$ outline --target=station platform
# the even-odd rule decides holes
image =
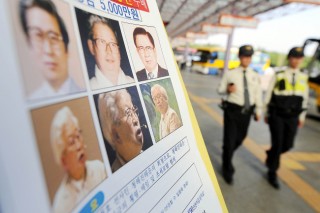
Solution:
[[[245,213],[249,212],[256,213],[281,213],[285,212],[296,213],[305,213],[320,212],[320,120],[308,117],[304,127],[298,130],[298,134],[295,141],[295,147],[281,158],[281,166],[278,172],[280,186],[280,190],[273,189],[267,181],[266,176],[267,170],[264,163],[266,156],[265,151],[270,145],[270,135],[268,127],[263,120],[256,122],[252,119],[248,135],[243,144],[235,153],[233,161],[236,171],[234,175],[234,181],[233,185],[226,184],[222,177],[221,170],[221,162],[223,131],[223,111],[219,108],[220,98],[216,91],[220,80],[220,76],[202,75],[194,72],[186,71],[181,71],[182,76],[194,110],[217,178],[229,212],[232,213]]]

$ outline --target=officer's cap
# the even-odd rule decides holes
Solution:
[[[239,50],[239,57],[242,56],[252,56],[254,52],[253,47],[250,45],[244,45],[240,47]]]
[[[291,49],[288,54],[288,58],[291,57],[299,58],[304,57],[304,55],[303,48],[301,47],[295,47]]]

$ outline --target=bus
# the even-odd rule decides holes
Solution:
[[[224,48],[216,47],[199,47],[201,48],[197,48],[197,52],[193,55],[192,62],[192,70],[195,71],[199,72],[203,74],[208,74],[215,75],[219,73],[219,71],[223,69],[224,67],[225,50]],[[239,66],[240,62],[238,58],[238,49],[236,48],[232,48],[230,52],[230,57],[228,66],[230,70]]]
[[[263,75],[265,72],[270,66],[271,62],[269,54],[258,51],[256,51],[252,57],[252,61],[250,65],[251,68],[261,75]]]
[[[313,54],[313,55],[305,68],[308,74],[309,78],[309,95],[308,110],[308,114],[313,116],[320,117],[320,39],[318,39],[310,38],[305,41],[303,47],[305,53],[309,52],[310,48],[312,48]]]
[[[192,70],[199,72],[203,74],[210,74],[215,75],[219,73],[220,71],[224,69],[225,49],[220,47],[211,47],[207,48],[202,46],[201,48],[197,48],[197,52],[193,56],[193,61]],[[270,66],[270,56],[266,53],[256,51],[252,57],[252,62],[250,65],[256,72],[262,75]],[[238,48],[231,48],[228,66],[228,69],[233,69],[239,66],[240,62],[238,56]]]

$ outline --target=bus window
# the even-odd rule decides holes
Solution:
[[[193,57],[193,61],[200,62],[207,62],[210,57],[210,52],[208,51],[202,50],[198,50]]]

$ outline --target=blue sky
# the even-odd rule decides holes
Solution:
[[[239,28],[235,29],[233,39],[233,46],[240,46],[244,44],[252,44],[256,48],[262,48],[269,51],[275,51],[283,53],[287,53],[292,46],[299,46],[303,45],[304,40],[311,37],[316,38],[320,38],[320,6],[302,11],[292,14],[265,21],[260,22],[256,29],[251,29]],[[214,35],[209,37],[209,42],[212,44],[218,44],[225,47],[227,40],[227,35]]]

